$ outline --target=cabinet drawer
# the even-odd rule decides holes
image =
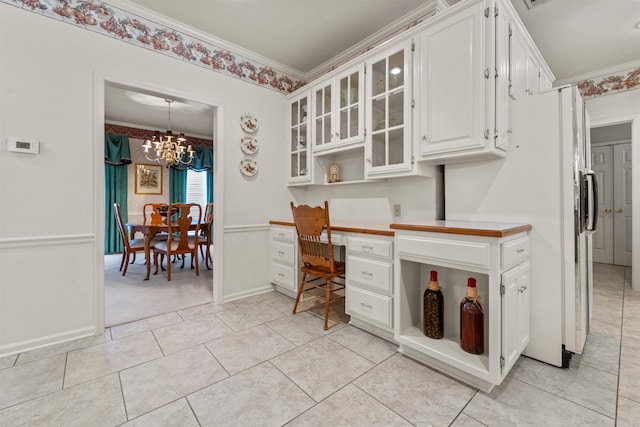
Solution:
[[[279,284],[291,289],[296,290],[296,285],[295,272],[293,266],[286,266],[281,264],[275,263],[271,263],[271,282]]]
[[[271,239],[280,241],[289,242],[294,242],[296,237],[295,227],[279,228],[275,228],[271,227]]]
[[[393,254],[392,249],[392,240],[371,239],[354,237],[348,237],[347,242],[347,248],[349,252],[383,257],[391,259]]]
[[[443,239],[402,236],[398,238],[398,250],[401,255],[406,255],[435,260],[445,261],[445,262],[485,268],[489,268],[490,262],[490,245],[487,243],[457,240],[447,240]]]
[[[392,327],[392,298],[374,293],[354,286],[347,286],[347,292],[346,296],[347,306],[347,314],[361,318],[362,320],[390,328]]]
[[[272,260],[292,266],[294,265],[295,250],[295,246],[291,243],[283,243],[275,241],[271,244],[272,255]]]
[[[509,241],[502,244],[501,265],[503,269],[507,269],[529,258],[529,237],[523,237]]]
[[[350,282],[356,282],[364,286],[377,291],[381,291],[389,293],[393,293],[393,272],[392,263],[362,258],[355,256],[349,256],[347,262],[347,280]]]

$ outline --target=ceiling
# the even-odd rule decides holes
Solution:
[[[392,27],[410,16],[416,16],[416,9],[428,10],[424,0],[183,0],[130,0],[139,5],[179,21],[283,65],[303,76],[314,75],[331,64],[331,59],[388,26]],[[556,83],[565,83],[588,77],[595,77],[598,72],[623,64],[640,64],[640,0],[537,0],[534,8],[528,10],[524,0],[510,0],[524,23],[556,78]],[[166,106],[161,97],[159,104],[143,111],[140,104],[131,100],[122,88],[107,88],[106,117],[108,121],[130,122],[133,116],[141,126],[166,128],[167,117]],[[175,131],[211,138],[212,120],[211,110],[206,108],[198,113],[191,111],[183,116],[175,103],[172,109],[172,124]],[[460,0],[449,0],[448,4],[455,4]]]

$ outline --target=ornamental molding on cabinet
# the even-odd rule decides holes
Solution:
[[[305,81],[296,78],[272,67],[238,54],[211,41],[206,41],[194,36],[104,2],[95,0],[0,0],[1,2],[113,38],[177,59],[263,87],[286,94],[290,93],[305,85]]]
[[[640,67],[635,67],[618,73],[603,75],[589,79],[583,80],[576,83],[581,93],[584,98],[592,98],[598,96],[607,95],[635,89],[640,89]]]

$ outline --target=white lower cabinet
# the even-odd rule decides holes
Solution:
[[[394,307],[394,336],[400,347],[400,352],[483,390],[489,391],[503,380],[528,343],[529,337],[529,282],[528,235],[526,231],[498,237],[401,230],[396,230],[396,241]],[[479,355],[467,353],[460,346],[460,304],[465,295],[467,281],[471,277],[476,279],[478,292],[484,311],[484,353]],[[432,339],[423,334],[423,295],[432,270],[436,270],[444,297],[444,338]]]
[[[295,227],[272,225],[270,235],[270,281],[281,291],[289,295],[295,296],[297,289],[297,260],[298,256],[297,247],[297,239]]]
[[[347,253],[346,268],[346,298],[345,309],[347,314],[351,316],[351,323],[359,327],[388,339],[393,339],[393,238],[388,236],[362,235],[354,234],[348,236],[346,240]]]

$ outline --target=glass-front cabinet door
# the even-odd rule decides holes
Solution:
[[[334,148],[339,149],[344,146],[364,142],[364,113],[363,109],[364,87],[364,62],[335,76],[325,80],[313,87],[312,91],[312,129],[313,151],[317,152]]]
[[[364,92],[364,62],[346,71],[336,77],[336,83],[338,92],[337,101],[338,105],[336,109],[337,113],[336,117],[337,141],[338,145],[362,142],[364,139],[364,110],[363,106]]]
[[[307,183],[311,181],[311,159],[309,147],[309,138],[310,134],[307,113],[309,109],[309,93],[305,92],[289,100],[288,128],[288,138],[287,147],[288,155],[287,180],[289,184],[303,183]]]
[[[411,169],[410,121],[411,107],[411,41],[409,40],[389,49],[367,62],[367,127],[368,131],[365,144],[365,174],[369,177],[375,177],[405,171]]]
[[[312,89],[313,115],[313,129],[312,133],[313,137],[314,150],[328,148],[333,145],[335,139],[333,123],[333,86],[332,81],[328,81],[316,86]]]

